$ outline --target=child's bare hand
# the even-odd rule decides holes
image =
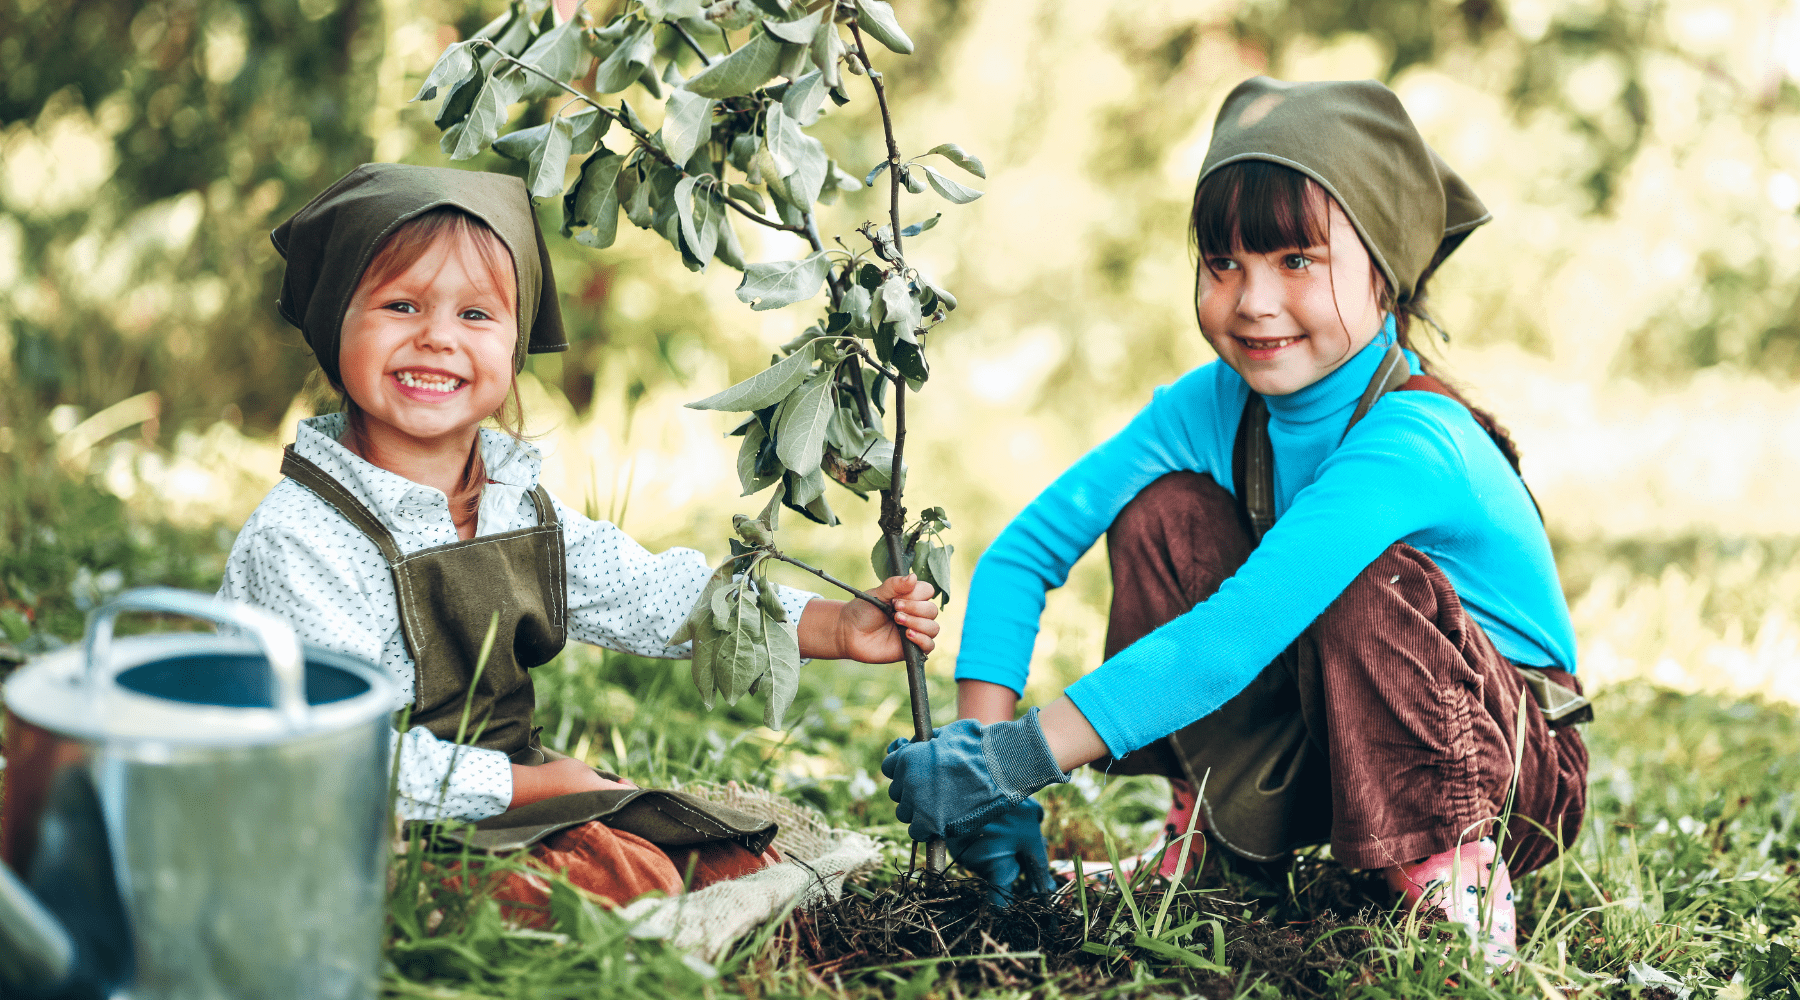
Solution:
[[[872,663],[894,662],[903,658],[902,633],[926,653],[932,651],[940,626],[936,619],[940,609],[931,599],[935,591],[931,585],[909,575],[886,579],[871,595],[889,602],[896,609],[892,621],[873,605],[859,599],[846,602],[841,609],[837,625],[839,656]]]
[[[513,797],[509,807],[516,808],[541,800],[578,792],[632,788],[637,787],[628,781],[613,781],[602,777],[590,766],[575,758],[564,758],[534,766],[512,765]]]

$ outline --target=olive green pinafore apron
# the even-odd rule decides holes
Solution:
[[[532,720],[535,697],[529,669],[551,661],[566,645],[567,617],[563,537],[550,496],[540,485],[529,492],[539,522],[534,526],[404,553],[375,514],[328,474],[288,446],[281,471],[318,495],[378,546],[390,564],[404,640],[415,666],[415,696],[407,725],[427,727],[438,739],[506,752],[515,765],[536,765],[565,756],[542,746]],[[642,837],[660,847],[687,847],[726,839],[759,855],[774,838],[777,825],[681,792],[651,789],[623,789],[575,793],[544,800],[477,822],[473,827],[441,825],[435,835],[490,852],[521,850],[559,830],[594,820]],[[486,663],[479,658],[491,626],[496,632]]]
[[[1300,847],[1330,840],[1330,810],[1317,808],[1318,800],[1330,801],[1329,766],[1323,751],[1311,741],[1301,712],[1296,681],[1296,646],[1291,646],[1243,690],[1215,712],[1167,737],[1171,749],[1196,789],[1204,786],[1200,806],[1211,834],[1235,853],[1255,861],[1273,861]],[[1260,394],[1250,392],[1240,421],[1233,449],[1233,474],[1240,516],[1254,547],[1275,523],[1274,460],[1267,405]],[[1428,391],[1457,398],[1435,378],[1413,375],[1402,349],[1392,345],[1360,399],[1345,429],[1345,436],[1386,392],[1401,390]],[[1541,672],[1517,666],[1546,720],[1559,725],[1592,719],[1588,699],[1553,682]]]

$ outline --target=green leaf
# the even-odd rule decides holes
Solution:
[[[715,252],[717,259],[734,269],[744,271],[746,266],[743,250],[731,219],[731,210],[721,205],[718,215],[719,237]]]
[[[923,270],[916,270],[917,278],[920,284],[929,289],[945,307],[947,311],[954,310],[958,304],[956,298],[939,283]]]
[[[870,317],[871,295],[868,289],[859,284],[854,284],[844,292],[840,308],[849,316],[851,329],[865,331],[870,327]]]
[[[937,225],[942,216],[941,211],[930,218],[906,227],[901,230],[902,237],[913,237],[933,228]]]
[[[820,193],[819,202],[823,204],[834,204],[839,192],[861,190],[864,186],[858,178],[842,169],[836,161],[828,161],[826,181]]]
[[[462,160],[472,158],[493,143],[510,116],[509,109],[514,100],[514,85],[502,78],[488,76],[482,83],[466,118],[445,132],[440,141],[440,148],[454,160]]]
[[[802,76],[789,85],[782,99],[784,115],[801,126],[809,126],[815,123],[821,115],[827,89],[821,72],[815,71]]]
[[[770,633],[768,622],[788,622],[787,612],[780,602],[778,593],[775,586],[764,581],[758,592],[758,604],[766,620],[764,631],[766,636]]]
[[[712,594],[710,607],[714,620],[715,627],[725,630],[729,630],[729,621],[734,598],[735,588],[731,585],[716,591]],[[738,563],[726,564],[733,570],[741,568]]]
[[[417,94],[408,103],[433,99],[441,87],[450,87],[468,77],[475,68],[475,62],[470,51],[473,41],[465,41],[452,44],[445,49],[428,75]]]
[[[858,13],[858,21],[863,31],[870,35],[889,49],[899,54],[912,54],[914,50],[913,42],[897,22],[891,6],[886,0],[854,0]]]
[[[747,95],[775,76],[782,54],[782,42],[768,34],[756,33],[747,43],[725,58],[713,64],[687,81],[686,89],[703,96],[720,99]]]
[[[546,141],[535,150],[530,158],[526,181],[529,194],[534,198],[548,198],[562,196],[574,131],[572,123],[568,119],[559,117],[548,123],[549,128]]]
[[[796,80],[807,72],[811,64],[809,57],[809,43],[782,43],[780,55],[777,64],[776,75],[791,81]]]
[[[478,69],[469,76],[454,84],[444,98],[433,122],[442,130],[447,130],[466,119],[486,78],[484,72]]]
[[[510,160],[529,162],[533,156],[539,152],[547,141],[554,122],[547,122],[531,128],[518,130],[497,138],[492,144],[493,152]]]
[[[756,471],[762,448],[769,438],[759,421],[752,420],[741,444],[737,459],[737,472],[742,488],[742,496],[749,496],[780,480],[779,474],[766,477],[757,475]]]
[[[872,186],[881,174],[891,166],[890,161],[884,159],[868,172],[864,180],[864,186]]]
[[[732,577],[729,565],[718,568],[712,573],[686,619],[670,639],[670,645],[677,645],[695,638],[704,627],[708,627],[712,616],[712,600],[715,592],[728,585]]]
[[[781,402],[803,383],[811,372],[815,345],[808,345],[755,376],[705,399],[686,404],[687,408],[739,412],[758,410]]]
[[[804,209],[816,202],[824,181],[829,158],[820,142],[802,131],[798,123],[786,114],[781,105],[771,105],[767,112],[765,128],[765,143],[784,181],[789,201]]]
[[[785,482],[779,482],[759,516],[759,520],[768,525],[771,531],[778,529],[781,504],[786,492]]]
[[[598,108],[589,107],[564,117],[571,122],[573,133],[571,141],[571,155],[585,155],[591,152],[608,130],[612,120],[610,116],[601,114]]]
[[[592,226],[577,237],[579,242],[591,247],[602,248],[610,246],[616,238],[619,209],[617,181],[625,157],[602,148],[585,160],[575,186],[564,199],[565,233],[576,227]]]
[[[825,485],[825,478],[819,469],[810,474],[802,476],[790,472],[785,480],[786,492],[784,502],[789,508],[805,512],[806,507],[823,496]]]
[[[701,271],[711,259],[713,247],[709,246],[702,252],[695,220],[695,205],[694,188],[699,178],[689,175],[682,178],[676,185],[673,196],[682,236],[695,258],[701,260]]]
[[[777,413],[778,422],[775,427],[778,455],[785,466],[798,476],[808,476],[820,468],[827,427],[836,405],[831,394],[836,373],[828,369],[812,376],[794,390]]]
[[[956,204],[966,204],[981,197],[984,192],[967,187],[949,179],[931,167],[920,164],[918,166],[925,170],[930,185],[939,195]]]
[[[654,212],[650,205],[651,186],[647,179],[640,176],[637,168],[629,168],[621,171],[619,184],[620,204],[630,222],[641,229],[649,228],[653,224]]]
[[[750,210],[759,214],[769,210],[768,202],[763,201],[762,192],[742,184],[734,184],[725,191],[732,197],[750,206]]]
[[[910,292],[907,280],[898,271],[884,280],[875,297],[880,304],[881,322],[894,325],[894,333],[900,340],[916,344],[916,332],[921,320],[919,305]]]
[[[765,694],[764,724],[771,729],[781,729],[787,712],[797,694],[800,668],[800,653],[797,638],[797,626],[782,619],[765,623],[765,638],[769,675],[769,684]]]
[[[906,538],[902,539],[901,555],[902,561],[900,567],[895,567],[890,558],[885,535],[878,537],[871,551],[871,564],[878,581],[884,581],[891,577],[904,575],[912,571],[915,550],[906,544]]]
[[[899,169],[903,186],[912,194],[922,194],[926,187],[926,181],[913,169],[914,165],[902,165]]]
[[[687,90],[674,90],[667,100],[667,112],[662,127],[663,145],[670,157],[677,163],[686,163],[711,137],[713,100]]]
[[[923,383],[929,379],[929,367],[921,350],[916,344],[903,341],[896,341],[893,346],[891,360],[894,367],[912,383]],[[912,386],[917,391],[918,385]]]
[[[932,582],[942,596],[942,606],[948,607],[951,600],[951,559],[954,549],[954,545],[942,545],[930,544],[927,549],[925,563],[929,568]]]
[[[698,239],[694,246],[695,254],[705,260],[712,259],[717,249],[726,210],[714,187],[709,186],[698,193],[693,206],[694,226]]]
[[[828,91],[841,87],[841,71],[839,63],[846,49],[836,25],[832,19],[828,18],[823,20],[811,40],[809,48],[809,55],[813,63],[821,72]]]
[[[650,23],[641,21],[627,34],[601,63],[595,73],[594,89],[596,93],[604,94],[622,91],[638,80],[651,64],[656,50]]]
[[[504,72],[518,84],[520,100],[532,100],[564,92],[558,83],[565,83],[584,74],[587,55],[583,48],[581,30],[577,21],[571,19],[538,36],[518,58],[523,63],[539,71],[541,75],[510,64]]]
[[[691,676],[702,697],[703,704],[709,711],[714,707],[716,696],[716,665],[719,648],[725,638],[725,634],[709,625],[705,629],[703,636],[695,640],[691,654]]]
[[[803,259],[751,264],[745,269],[744,278],[735,292],[740,301],[752,304],[752,310],[761,311],[779,308],[815,297],[829,272],[830,261],[824,251],[818,251]]]
[[[787,21],[763,20],[764,30],[785,42],[800,44],[809,44],[829,8],[822,8],[797,20]]]
[[[944,143],[929,149],[925,155],[937,154],[942,155],[966,171],[980,178],[986,179],[985,169],[980,159],[969,153],[956,143]]]

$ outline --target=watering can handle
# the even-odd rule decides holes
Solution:
[[[96,610],[87,626],[85,642],[88,689],[95,698],[116,672],[110,656],[115,619],[124,611],[145,611],[177,614],[233,626],[251,632],[268,660],[275,682],[275,707],[292,730],[305,725],[309,711],[304,689],[304,663],[298,639],[289,623],[270,612],[248,605],[176,588],[154,587],[129,590]]]

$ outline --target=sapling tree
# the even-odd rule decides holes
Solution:
[[[523,164],[531,197],[561,199],[563,236],[599,249],[615,242],[619,216],[666,239],[691,271],[704,271],[715,261],[744,272],[735,294],[755,311],[776,309],[827,297],[818,318],[782,346],[766,371],[689,406],[746,414],[731,433],[742,438],[736,465],[744,496],[772,491],[758,516],[736,515],[729,553],[674,638],[693,642],[692,675],[708,706],[755,692],[765,698],[765,722],[778,728],[798,686],[799,656],[795,633],[766,579],[771,562],[789,562],[892,614],[892,606],[780,550],[776,537],[782,508],[825,525],[838,523],[825,494],[828,479],[862,499],[879,495],[881,534],[870,555],[877,578],[913,572],[951,599],[949,519],[938,506],[909,521],[904,501],[907,398],[930,378],[927,342],[958,302],[941,283],[905,257],[905,242],[936,226],[940,212],[902,226],[902,194],[931,192],[956,205],[982,196],[949,171],[986,177],[981,161],[952,142],[907,159],[898,146],[882,74],[871,59],[871,41],[901,56],[914,49],[887,0],[633,0],[603,25],[584,12],[559,24],[548,0],[515,0],[509,10],[470,38],[447,47],[414,100],[438,98],[442,150],[455,160],[489,149]],[[807,130],[831,109],[852,101],[851,75],[867,79],[879,109],[886,156],[861,175],[845,170]],[[846,191],[886,182],[888,215],[825,242],[814,211]],[[801,235],[811,251],[799,259],[748,263],[737,233],[744,224]],[[932,735],[921,649],[904,642],[916,740]],[[516,103],[559,100],[549,121],[506,132]],[[661,104],[661,126],[652,132],[639,112],[648,102]],[[945,867],[941,840],[928,849],[928,868]],[[582,158],[572,184],[568,176],[573,157]]]

